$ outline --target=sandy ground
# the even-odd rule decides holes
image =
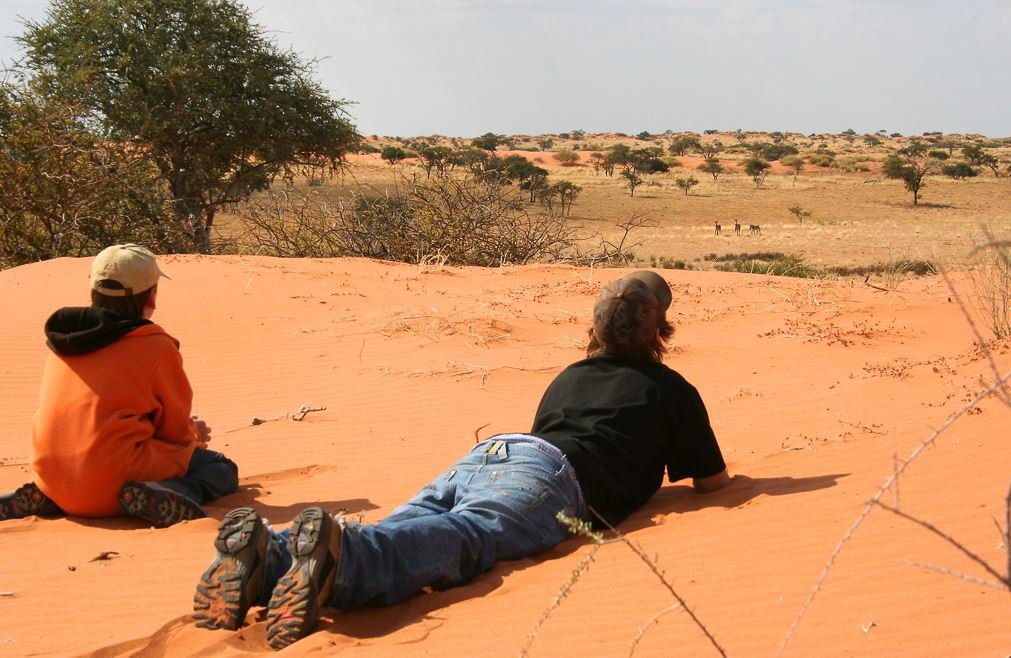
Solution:
[[[1007,592],[925,568],[923,563],[994,581],[993,576],[929,530],[879,508],[870,513],[835,550],[897,467],[903,469],[899,482],[880,499],[949,533],[1006,578],[1009,557],[1001,536],[1011,471],[1007,407],[991,397],[970,405],[995,375],[946,283],[938,277],[909,281],[887,294],[855,282],[829,282],[706,272],[662,271],[675,290],[676,348],[666,360],[701,390],[736,483],[719,493],[697,496],[684,482],[670,483],[620,528],[658,567],[729,656],[774,656],[787,636],[785,656],[1005,656],[1011,653],[1011,599]],[[232,507],[250,503],[279,527],[310,503],[377,521],[481,439],[498,432],[528,430],[538,397],[556,372],[581,356],[592,303],[601,284],[623,272],[540,266],[496,269],[434,268],[368,261],[179,256],[162,259],[173,280],[163,282],[156,319],[180,340],[198,412],[214,429],[212,445],[239,462],[242,490],[207,507],[212,517],[157,531],[131,519],[25,519],[0,523],[0,656],[236,656],[268,652],[262,610],[254,609],[239,632],[200,630],[190,623],[193,588],[210,558],[217,521]],[[603,545],[556,610],[537,626],[593,545],[576,537],[543,555],[500,565],[466,587],[419,595],[403,605],[326,616],[319,631],[286,649],[285,654],[518,656],[529,643],[529,656],[627,656],[642,627],[648,627],[633,651],[640,656],[717,656],[717,651],[646,564],[622,542]],[[0,294],[6,301],[0,406],[0,489],[12,489],[27,479],[28,431],[45,352],[41,326],[53,308],[86,302],[88,259],[61,259],[0,272]],[[945,422],[969,408],[911,463],[906,460]],[[998,370],[1007,371],[1011,342],[991,344]],[[285,417],[303,405],[326,406],[298,423]]]

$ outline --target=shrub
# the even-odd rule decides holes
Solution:
[[[196,250],[190,226],[178,224],[167,189],[155,165],[141,151],[91,133],[84,125],[79,107],[39,96],[26,89],[0,87],[0,195],[0,268],[63,256],[77,257],[95,254],[112,243],[137,242],[161,253]]]
[[[814,166],[827,167],[831,167],[834,161],[835,157],[834,155],[826,153],[815,153],[807,156],[807,159],[810,164]]]
[[[833,160],[831,166],[845,172],[866,172],[870,171],[870,166],[862,156],[841,156]]]
[[[804,278],[816,278],[820,274],[807,263],[801,255],[789,255],[769,261],[753,259],[738,259],[728,262],[719,263],[714,268],[719,271],[735,272]]]
[[[522,191],[480,175],[453,176],[438,171],[425,181],[404,177],[398,183],[399,196],[393,197],[378,193],[353,195],[334,201],[315,191],[303,194],[290,190],[270,191],[266,196],[242,205],[238,216],[245,229],[239,245],[244,252],[285,257],[317,257],[362,256],[414,263],[436,254],[450,263],[487,266],[561,260],[574,249],[575,228],[567,224],[561,212],[529,212]]]
[[[563,167],[569,167],[578,165],[580,157],[574,150],[564,149],[554,152],[554,157]]]
[[[955,163],[943,165],[941,169],[942,173],[956,180],[977,176],[979,172],[966,162],[953,162]]]
[[[984,227],[984,240],[976,246],[972,253],[975,260],[969,274],[972,287],[972,303],[988,328],[996,339],[1011,337],[1011,240],[997,240],[989,227]]]

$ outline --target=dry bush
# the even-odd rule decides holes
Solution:
[[[243,252],[288,257],[318,257],[359,256],[418,263],[435,253],[447,263],[488,266],[564,260],[571,253],[578,228],[567,223],[561,212],[550,209],[531,211],[523,193],[496,177],[437,173],[426,179],[400,177],[395,194],[349,192],[334,200],[317,191],[299,192],[290,189],[274,191],[240,208],[239,217],[244,229],[241,244]]]
[[[985,240],[971,251],[974,261],[969,271],[972,293],[971,301],[987,327],[996,339],[1011,337],[1011,240],[997,240],[989,226],[983,228]]]
[[[617,223],[621,237],[579,236],[580,226],[568,222],[567,215],[579,187],[565,182],[550,187],[558,188],[559,202],[533,206],[522,192],[500,177],[477,174],[444,172],[425,179],[399,175],[392,194],[365,187],[365,191],[345,189],[340,196],[329,197],[324,190],[310,187],[303,190],[292,188],[275,189],[239,207],[236,214],[241,226],[236,249],[241,253],[293,257],[317,257],[358,256],[421,264],[433,257],[443,264],[493,266],[539,262],[559,262],[623,267],[633,260],[632,250],[641,243],[631,240],[632,231],[657,224],[640,211]],[[593,249],[585,249],[588,242],[597,244]]]

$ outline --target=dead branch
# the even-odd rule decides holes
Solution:
[[[1011,591],[1011,582],[1008,577],[1001,574],[992,567],[983,559],[956,540],[951,536],[928,522],[908,514],[894,507],[880,501],[871,501],[876,505],[893,513],[900,517],[917,524],[942,538],[972,560],[981,566],[990,574],[1000,581],[1004,583],[1004,588]]]
[[[998,378],[996,383],[979,394],[958,411],[951,415],[945,423],[917,446],[906,460],[899,465],[892,474],[872,497],[863,510],[843,535],[830,555],[815,584],[781,643],[776,655],[781,656],[807,611],[811,606],[842,549],[870,513],[876,503],[893,485],[899,477],[916,459],[925,450],[945,431],[980,402],[1002,388],[1011,377],[1011,371]]]
[[[656,614],[641,628],[640,628],[638,633],[631,643],[629,653],[630,658],[634,653],[636,646],[651,626],[659,623],[659,619],[663,616],[681,607],[681,603],[675,603]]]

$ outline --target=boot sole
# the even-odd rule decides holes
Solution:
[[[121,508],[129,515],[148,521],[157,527],[162,528],[181,522],[205,517],[206,515],[201,506],[187,497],[168,489],[156,488],[146,483],[128,482],[122,487],[119,500]]]
[[[255,583],[262,580],[262,563],[245,570],[248,574],[244,583],[243,572],[238,556],[250,545],[261,541],[261,537],[265,531],[260,518],[252,508],[246,507],[230,511],[221,522],[215,544],[218,555],[214,562],[203,574],[194,596],[194,618],[198,628],[236,630],[243,624],[249,608],[260,595]],[[255,556],[262,560],[260,553],[256,551]]]
[[[289,572],[279,580],[272,594],[267,620],[267,637],[272,649],[279,650],[301,639],[311,633],[317,622],[321,608],[331,594],[333,577],[339,555],[339,530],[331,516],[319,507],[306,509],[297,518],[292,527],[289,548],[294,560]],[[317,551],[321,540],[338,543],[336,547],[328,546],[326,553],[310,560]]]

